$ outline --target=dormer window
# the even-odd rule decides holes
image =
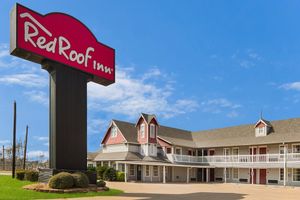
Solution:
[[[255,136],[258,137],[266,136],[272,132],[273,128],[272,129],[272,124],[268,121],[264,119],[261,117],[257,123],[255,125]]]
[[[145,124],[144,123],[140,125],[140,137],[143,138],[145,137]]]
[[[154,124],[150,124],[150,136],[151,138],[155,138],[155,125]]]
[[[266,126],[262,126],[264,127],[257,127],[256,130],[256,137],[264,136],[268,135],[266,133]]]
[[[117,137],[117,127],[115,126],[113,126],[111,130],[111,137],[113,138]]]

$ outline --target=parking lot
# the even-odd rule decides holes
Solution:
[[[179,199],[188,200],[260,200],[273,200],[277,199],[286,200],[295,200],[300,198],[300,188],[296,187],[269,186],[263,185],[235,184],[189,184],[179,183],[165,184],[143,183],[133,183],[113,182],[109,182],[108,185],[109,187],[123,190],[125,192],[122,195],[113,197],[99,197],[89,198],[87,199],[102,200],[104,199],[111,200],[181,200]]]

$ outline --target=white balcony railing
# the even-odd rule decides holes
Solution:
[[[285,159],[283,154],[272,154],[250,155],[226,155],[221,156],[217,155],[211,156],[198,156],[180,155],[174,154],[173,156],[173,160],[174,162],[185,163],[200,163],[204,164],[223,163],[275,163],[284,163]],[[300,153],[290,153],[286,155],[286,162],[300,162]]]

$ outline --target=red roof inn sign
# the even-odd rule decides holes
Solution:
[[[40,64],[45,59],[52,60],[92,75],[92,81],[98,83],[105,85],[108,85],[115,82],[115,50],[99,42],[86,26],[76,19],[66,14],[60,13],[51,13],[44,15],[42,15],[27,8],[19,4],[17,4],[11,13],[11,54]]]
[[[76,19],[66,14],[60,13],[51,13],[42,15],[21,5],[17,4],[12,10],[10,20],[11,26],[10,50],[12,55],[41,64],[43,69],[47,70],[50,76],[49,105],[50,114],[49,131],[49,166],[53,173],[56,170],[86,170],[87,146],[87,82],[90,81],[104,85],[109,85],[115,82],[115,50],[99,42],[86,26]]]

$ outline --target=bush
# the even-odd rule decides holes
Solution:
[[[71,174],[66,172],[61,172],[51,177],[48,184],[50,188],[59,189],[63,189],[72,188],[74,184],[74,180]]]
[[[125,181],[125,173],[120,171],[117,171],[116,174],[116,180],[119,181]]]
[[[17,170],[16,173],[16,178],[19,180],[24,180],[25,176],[25,170]]]
[[[37,182],[38,180],[38,174],[39,176],[38,171],[31,170],[27,170],[26,172],[25,170],[25,180],[33,182]]]
[[[86,174],[85,174],[81,172],[77,172],[73,174],[72,175],[72,176],[74,180],[74,187],[85,188],[87,188],[89,184],[89,180]]]
[[[106,166],[101,166],[97,167],[97,175],[99,179],[103,179],[103,173],[109,168]]]
[[[102,180],[97,180],[97,187],[105,187],[106,186],[106,182]]]
[[[114,181],[116,180],[116,170],[113,168],[108,168],[104,171],[103,176],[103,180]]]
[[[96,167],[92,166],[88,166],[87,169],[87,171],[92,172],[96,172]]]

